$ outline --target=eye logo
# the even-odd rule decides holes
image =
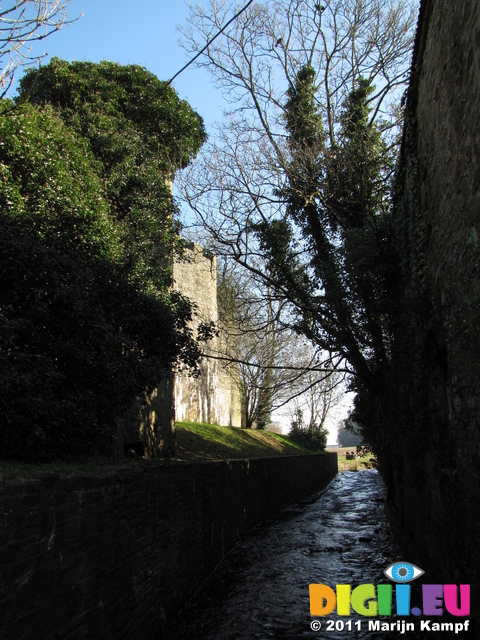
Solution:
[[[390,565],[384,572],[387,578],[398,583],[407,583],[412,581],[424,574],[424,571],[415,565],[405,562],[397,562]]]

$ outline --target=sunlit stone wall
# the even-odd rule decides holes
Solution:
[[[206,357],[201,360],[199,367],[200,374],[193,378],[186,369],[176,374],[174,390],[175,404],[175,420],[180,421],[190,421],[241,427],[240,400],[238,382],[238,369],[233,365],[229,365],[223,360]],[[173,271],[175,288],[190,299],[195,304],[195,314],[194,327],[197,328],[201,322],[213,322],[218,326],[216,267],[216,258],[196,244],[192,243],[188,247],[183,258],[174,260]],[[202,346],[205,353],[221,357],[223,341],[220,327],[220,335]]]

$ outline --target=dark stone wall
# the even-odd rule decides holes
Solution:
[[[478,586],[480,526],[477,510],[480,499],[480,432],[479,428],[480,382],[480,16],[478,0],[422,0],[407,107],[395,213],[397,237],[401,263],[402,287],[396,330],[395,379],[392,386],[396,389],[395,415],[391,419],[390,452],[381,462],[387,484],[389,516],[409,558],[427,570],[432,581],[463,582]]]
[[[217,462],[204,464],[171,464],[119,469],[107,475],[61,477],[53,474],[34,479],[4,480],[0,486],[0,639],[5,640],[144,640],[160,638],[162,630],[206,577],[249,528],[290,504],[324,488],[337,472],[337,454]]]

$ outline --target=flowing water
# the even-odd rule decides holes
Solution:
[[[415,630],[402,633],[402,628],[385,631],[369,629],[369,619],[353,613],[351,618],[340,618],[334,613],[322,619],[310,616],[309,583],[358,585],[368,583],[387,582],[382,572],[392,563],[401,559],[384,514],[385,490],[378,472],[365,470],[358,472],[345,472],[338,474],[325,491],[313,499],[291,507],[275,518],[257,527],[232,551],[180,615],[180,621],[172,627],[167,635],[168,640],[248,640],[272,638],[350,640],[354,638],[434,638],[437,634],[430,632],[417,635],[418,620],[411,616],[405,620],[415,622]],[[371,619],[391,623],[399,618],[393,617]],[[319,623],[322,628],[317,631],[311,628]],[[442,634],[445,640],[449,634]]]

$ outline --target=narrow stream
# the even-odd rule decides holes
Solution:
[[[373,631],[369,628],[369,619],[352,613],[350,627],[340,628],[349,618],[338,618],[335,613],[317,620],[322,626],[318,632],[311,629],[316,620],[310,615],[309,598],[309,583],[322,583],[333,587],[337,584],[358,584],[386,582],[383,572],[391,563],[401,559],[384,514],[385,490],[377,471],[359,471],[339,473],[326,490],[312,501],[292,506],[277,517],[255,528],[227,557],[180,616],[180,621],[170,629],[167,640],[246,640],[276,638],[309,638],[337,640],[359,638],[434,638],[437,634],[431,632],[417,636],[417,630],[403,634],[401,630]],[[397,617],[371,619],[393,622]]]

